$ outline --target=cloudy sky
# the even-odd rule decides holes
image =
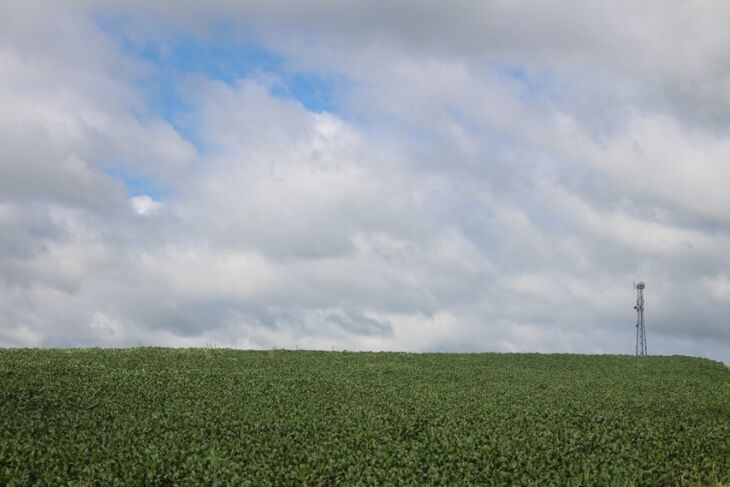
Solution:
[[[730,361],[730,34],[730,2],[718,1],[356,1],[76,1],[1,2],[0,16],[0,346],[196,346],[370,350],[634,353],[634,279],[646,280],[647,347],[652,354],[689,354]]]

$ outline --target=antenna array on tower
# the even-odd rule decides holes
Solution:
[[[637,312],[636,333],[636,356],[647,356],[647,350],[646,337],[644,319],[644,302],[643,291],[646,283],[640,282],[634,284],[637,294],[637,300],[634,308]]]

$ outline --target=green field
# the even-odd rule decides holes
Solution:
[[[730,371],[720,363],[698,358],[511,354],[421,354],[282,351],[181,350],[144,348],[124,350],[0,350],[0,484],[92,484],[103,485],[176,484],[199,485],[221,484],[252,485],[322,484],[651,485],[713,485],[730,482]]]

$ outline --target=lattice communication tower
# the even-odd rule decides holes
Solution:
[[[636,334],[636,356],[644,356],[648,355],[647,350],[644,316],[644,302],[643,291],[645,287],[645,282],[639,282],[634,284],[634,288],[636,289],[637,297],[636,304],[633,308],[637,311]]]

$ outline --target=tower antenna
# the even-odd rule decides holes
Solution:
[[[637,296],[636,304],[633,308],[637,311],[636,334],[636,356],[644,356],[648,355],[644,320],[644,302],[643,291],[645,287],[645,283],[641,281],[633,285],[636,290]]]

